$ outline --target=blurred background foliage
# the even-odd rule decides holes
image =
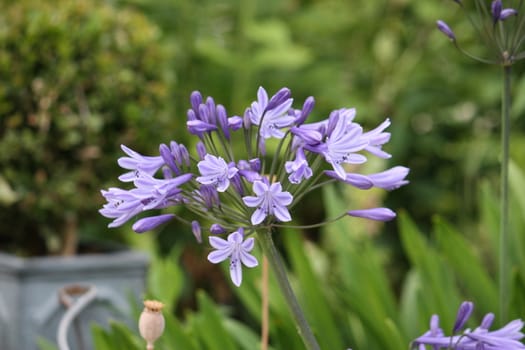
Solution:
[[[96,210],[103,204],[98,189],[118,185],[116,178],[120,171],[116,163],[121,142],[144,154],[155,154],[159,143],[176,140],[194,148],[184,126],[191,91],[198,90],[226,107],[230,115],[242,114],[262,84],[271,94],[284,85],[291,89],[298,105],[311,94],[317,101],[311,119],[322,119],[334,108],[357,107],[357,120],[369,130],[390,116],[392,139],[386,148],[393,155],[392,162],[372,163],[373,171],[400,164],[410,168],[410,185],[385,195],[366,195],[348,200],[386,205],[408,214],[397,224],[382,226],[364,224],[358,247],[366,247],[377,267],[367,276],[379,276],[376,282],[370,281],[371,291],[379,285],[391,288],[383,306],[376,305],[377,318],[366,319],[367,312],[345,298],[346,324],[339,318],[332,322],[353,328],[356,334],[344,335],[339,342],[360,344],[362,348],[386,348],[386,339],[395,336],[404,341],[426,328],[429,314],[445,306],[445,323],[453,322],[456,305],[444,305],[444,299],[458,304],[462,297],[475,297],[457,278],[446,279],[451,294],[430,297],[419,273],[426,260],[409,243],[407,231],[432,246],[435,235],[429,232],[447,232],[448,222],[471,250],[486,287],[495,280],[494,241],[486,220],[493,218],[498,186],[500,68],[481,65],[461,55],[435,27],[436,19],[445,19],[469,48],[476,45],[467,20],[453,1],[365,0],[198,0],[95,0],[69,1],[3,0],[0,22],[0,249],[26,254],[64,251],[64,239],[72,229],[85,241],[101,238],[143,247],[145,238],[131,233],[129,227],[108,231],[106,219],[100,218]],[[247,295],[232,295],[228,283],[205,260],[206,248],[192,243],[177,255],[186,275],[175,310],[181,316],[186,306],[205,302],[195,299],[195,288],[207,289],[216,301],[233,305],[247,303]],[[351,274],[367,267],[359,251],[332,252],[341,243],[327,243],[322,231],[305,232],[307,250],[316,270],[326,261],[347,267],[344,288],[356,288]],[[524,141],[525,82],[518,64],[515,70],[511,153],[517,169],[525,168]],[[190,229],[173,223],[150,235],[154,240],[152,250],[163,256],[193,240]],[[318,197],[307,198],[295,214],[298,222],[329,216],[327,206],[320,206]],[[424,248],[438,261],[445,261],[437,280],[451,270],[445,253]],[[494,306],[494,291],[487,291],[479,310],[485,311]],[[383,335],[374,333],[374,319],[390,320]],[[237,310],[232,314],[254,324],[256,314]],[[327,286],[339,286],[337,278],[323,282]],[[286,251],[293,270],[293,252]],[[353,228],[353,222],[340,229],[345,232]],[[330,291],[326,298],[339,301]],[[377,343],[366,343],[373,336]]]
[[[171,84],[170,56],[160,43],[161,32],[146,16],[131,9],[118,9],[110,5],[91,1],[27,1],[7,3],[0,14],[0,180],[3,185],[0,194],[0,246],[21,254],[74,253],[76,249],[78,232],[98,232],[105,224],[96,211],[101,204],[99,190],[118,174],[115,163],[120,143],[132,143],[138,148],[155,149],[153,141],[161,135],[171,110],[169,95]]]

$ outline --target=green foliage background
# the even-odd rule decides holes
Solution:
[[[7,3],[0,15],[0,181],[3,185],[0,195],[0,245],[19,254],[39,254],[63,252],[70,235],[74,241],[78,231],[98,231],[103,227],[97,211],[101,204],[100,189],[118,174],[115,163],[120,143],[132,143],[139,149],[154,150],[153,141],[161,135],[171,104],[167,94],[171,88],[168,52],[161,46],[159,29],[143,15],[130,9],[118,9],[98,1],[26,1]]]
[[[369,129],[390,116],[392,139],[387,148],[393,161],[370,164],[374,171],[398,164],[410,167],[410,185],[386,195],[373,192],[346,194],[345,203],[338,203],[327,191],[323,207],[316,198],[306,199],[303,207],[294,214],[298,222],[330,216],[334,206],[385,204],[403,213],[396,224],[370,225],[348,220],[314,232],[282,232],[280,244],[303,303],[324,348],[401,349],[427,328],[431,313],[441,313],[444,329],[450,329],[459,302],[466,299],[475,301],[477,320],[487,311],[497,311],[497,201],[500,80],[499,67],[483,66],[461,55],[435,27],[436,19],[445,19],[469,48],[479,51],[466,20],[452,1],[366,0],[252,0],[134,0],[55,2],[25,0],[3,2],[7,10],[0,14],[0,249],[36,254],[58,245],[48,237],[60,236],[68,216],[78,217],[78,231],[84,236],[124,237],[133,246],[153,245],[148,250],[169,260],[159,272],[157,262],[151,271],[165,276],[150,283],[150,295],[168,303],[168,330],[159,348],[212,349],[249,349],[258,341],[259,314],[258,270],[248,271],[243,288],[232,291],[218,269],[205,262],[206,249],[194,244],[189,228],[171,224],[147,237],[133,235],[128,228],[109,231],[96,211],[102,205],[98,189],[115,185],[120,142],[143,153],[154,153],[158,144],[173,139],[193,147],[184,125],[191,91],[198,90],[226,106],[230,115],[243,114],[261,84],[271,93],[286,85],[299,103],[312,94],[317,100],[312,118],[322,119],[334,108],[357,107],[359,122]],[[524,314],[523,195],[524,141],[525,81],[522,68],[517,64],[514,77],[512,144],[514,196],[511,215],[514,231],[512,317]],[[272,345],[275,349],[302,348],[279,294],[272,283]],[[111,330],[96,329],[97,349],[116,348],[115,343],[140,348],[136,332],[117,325]],[[222,344],[211,341],[229,335]]]

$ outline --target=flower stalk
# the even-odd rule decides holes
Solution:
[[[511,64],[503,66],[503,77],[501,127],[501,191],[500,212],[499,260],[499,271],[500,297],[499,301],[500,313],[502,320],[506,322],[508,315],[508,303],[510,299],[509,263],[509,231],[508,226],[509,216],[508,212],[509,204],[509,200],[508,196],[509,188],[508,179],[510,133],[510,118],[511,96]]]
[[[310,327],[295,295],[288,279],[286,269],[282,260],[273,242],[271,230],[259,230],[257,233],[258,240],[269,263],[274,273],[279,286],[289,308],[291,312],[297,328],[297,330],[305,345],[307,350],[320,350],[320,347]]]

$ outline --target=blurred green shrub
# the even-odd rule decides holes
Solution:
[[[64,0],[24,0],[9,3],[0,13],[0,220],[0,249],[22,254],[73,253],[76,247],[76,238],[78,230],[97,230],[96,222],[107,224],[99,219],[97,210],[101,204],[99,192],[109,179],[115,179],[119,171],[115,161],[120,154],[119,144],[132,141],[134,148],[142,151],[155,146],[151,139],[163,133],[163,117],[169,109],[167,94],[170,83],[167,67],[169,56],[159,43],[160,30],[139,12],[124,8],[118,9],[97,0],[68,1]]]

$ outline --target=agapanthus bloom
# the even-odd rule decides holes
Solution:
[[[367,131],[355,121],[357,113],[354,108],[341,108],[330,113],[326,118],[309,123],[315,102],[313,97],[307,98],[300,109],[294,109],[290,90],[284,87],[270,97],[262,86],[257,93],[257,100],[248,106],[242,116],[229,116],[225,108],[210,97],[204,99],[199,92],[191,93],[186,129],[199,139],[192,153],[185,146],[174,141],[159,145],[159,155],[145,157],[125,146],[121,146],[127,156],[119,159],[119,164],[128,171],[119,179],[134,186],[130,189],[111,188],[102,192],[108,203],[100,210],[101,214],[114,220],[108,226],[119,226],[130,220],[134,220],[133,230],[140,232],[155,228],[173,219],[189,225],[198,242],[208,235],[211,246],[216,249],[208,257],[213,264],[230,258],[231,278],[235,285],[240,285],[242,278],[242,265],[250,267],[257,265],[255,258],[249,254],[254,244],[253,234],[262,230],[268,231],[291,224],[294,208],[304,195],[317,188],[337,182],[365,190],[374,187],[391,190],[407,184],[408,168],[398,166],[373,174],[361,174],[350,170],[349,165],[364,164],[370,157],[387,158],[391,156],[382,148],[390,140],[390,133],[386,131],[391,122],[389,118],[378,126]],[[395,213],[388,208],[352,209],[341,213],[341,217],[350,216],[386,221],[395,217]],[[169,208],[183,205],[186,209],[184,216],[173,213]],[[265,154],[270,148],[275,154]]]
[[[498,330],[489,331],[495,316],[491,313],[487,314],[479,326],[473,330],[469,329],[465,329],[461,334],[457,334],[464,326],[471,314],[474,306],[471,302],[464,302],[460,307],[454,327],[450,336],[446,336],[444,332],[439,326],[439,317],[434,314],[431,318],[429,331],[417,338],[412,343],[412,349],[425,350],[427,346],[433,350],[455,349],[456,350],[499,350],[503,349],[508,350],[516,350],[525,349],[525,345],[519,341],[525,336],[521,331],[524,325],[523,321],[518,319],[510,322]]]

